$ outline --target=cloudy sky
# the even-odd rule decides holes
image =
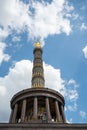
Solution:
[[[33,51],[34,47],[33,45],[36,41],[40,41],[43,47],[43,55],[45,79],[45,86],[56,90],[60,92],[65,98],[65,114],[68,122],[75,123],[87,123],[87,100],[86,102],[87,94],[87,0],[0,0],[0,122],[8,122],[10,114],[10,101],[13,95],[19,91],[31,87],[32,68],[33,56]]]

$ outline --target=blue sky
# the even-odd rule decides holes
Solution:
[[[60,92],[65,98],[65,114],[68,122],[73,123],[87,123],[87,104],[86,100],[87,96],[87,41],[87,0],[46,0],[48,1],[42,0],[0,0],[0,103],[1,101],[0,110],[0,122],[8,122],[10,114],[10,101],[13,95],[19,91],[31,87],[32,69],[34,43],[37,41],[41,42],[43,49],[43,54],[45,81],[45,87],[51,88],[56,90]]]

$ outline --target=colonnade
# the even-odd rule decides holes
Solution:
[[[25,100],[22,100],[22,103],[20,111],[22,112],[20,112],[21,114],[19,119],[17,119],[18,109],[19,102],[16,103],[13,108],[10,116],[10,121],[8,122],[13,123],[23,122],[23,123],[27,121],[25,121],[26,115],[27,103],[27,99],[23,99]],[[54,109],[56,116],[56,122],[61,122],[66,123],[66,121],[64,113],[64,108],[62,103],[59,103],[59,101],[55,99],[54,98],[54,102],[55,110]],[[46,118],[47,123],[48,122],[52,121],[51,111],[50,108],[50,104],[51,106],[49,99],[50,101],[50,97],[45,97],[44,95],[45,108]],[[38,100],[39,96],[35,96],[34,98],[33,96],[33,108],[32,106],[33,112],[33,117],[32,121],[38,121]]]

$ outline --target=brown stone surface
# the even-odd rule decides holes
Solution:
[[[28,124],[30,123],[26,124],[20,124],[22,123],[17,124],[13,124],[3,123],[1,124],[0,125],[0,130],[87,130],[87,124],[66,124],[62,123],[64,124],[60,123],[59,124],[57,123],[32,123]]]
[[[11,101],[11,108],[13,112],[13,116],[11,113],[10,123],[18,123],[20,122],[25,123],[25,122],[27,123],[31,121],[35,121],[34,122],[39,120],[40,121],[45,120],[42,118],[45,118],[46,121],[53,121],[54,119],[54,122],[64,122],[65,124],[65,119],[63,115],[64,115],[63,111],[65,110],[63,110],[65,103],[64,98],[61,94],[54,90],[46,88],[31,88],[21,91],[14,95]],[[55,101],[58,102],[58,107],[56,110],[57,105],[55,105]],[[56,119],[59,118],[56,116],[60,116],[60,121]],[[60,113],[61,114],[59,114],[57,109],[59,108]],[[62,110],[61,108],[62,105]],[[17,106],[19,107],[16,107]]]
[[[63,104],[65,104],[64,97],[58,92],[52,89],[46,88],[29,88],[31,89],[26,89],[21,91],[14,95],[11,101],[11,109],[13,107],[16,102],[24,99],[29,97],[42,96],[52,97],[58,100]]]

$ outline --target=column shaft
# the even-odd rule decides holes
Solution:
[[[63,122],[66,123],[66,118],[65,117],[63,105],[61,105],[62,116],[63,118]]]
[[[50,106],[49,102],[49,98],[47,96],[46,99],[46,110],[47,120],[50,121],[51,119]]]
[[[23,100],[21,115],[21,122],[24,122],[25,118],[26,110],[26,99]]]
[[[13,113],[12,123],[16,123],[16,119],[18,107],[18,104],[16,102]]]
[[[38,100],[37,102],[37,97],[34,97],[34,105],[33,110],[34,108],[33,113],[34,111],[33,116],[34,120],[37,120],[37,115],[38,103],[37,104]]]
[[[9,122],[10,123],[12,123],[13,112],[13,108],[11,111]]]
[[[59,101],[55,100],[55,104],[56,116],[58,122],[60,122],[60,114],[58,102]]]

